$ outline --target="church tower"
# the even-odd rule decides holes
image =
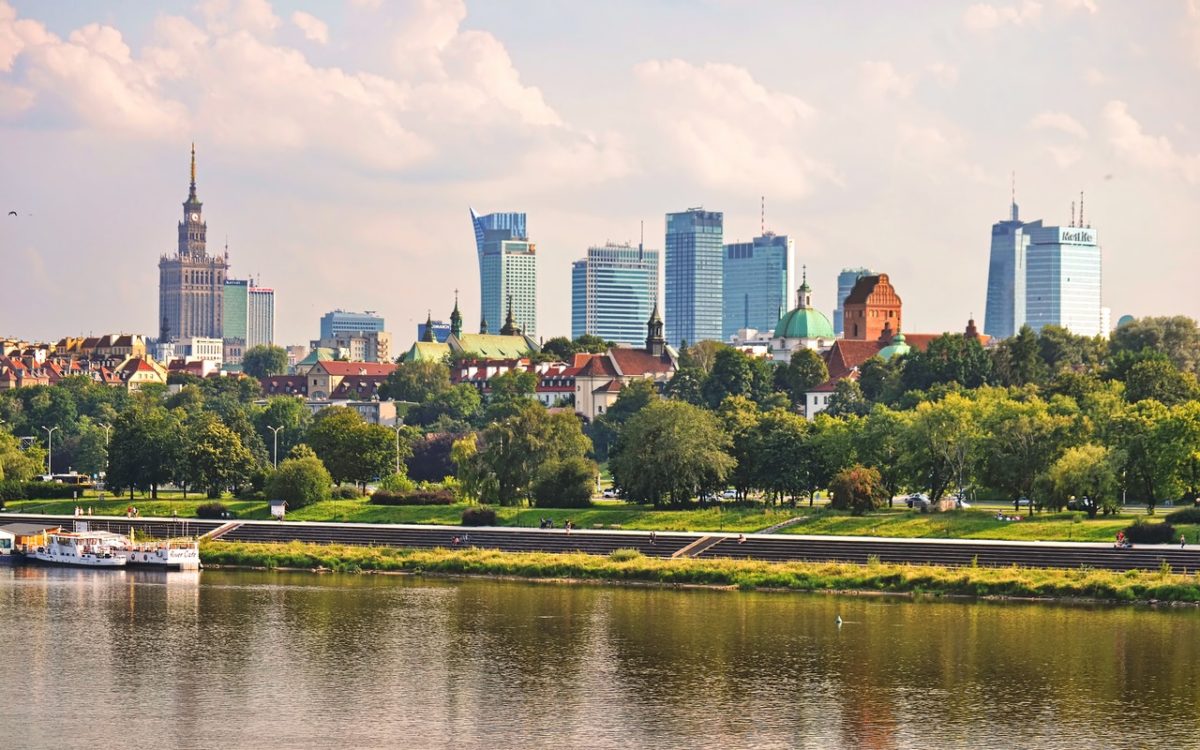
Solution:
[[[450,324],[451,334],[459,338],[462,334],[462,326],[463,320],[462,315],[459,309],[458,300],[458,295],[456,290],[454,307],[450,315]]]
[[[224,286],[228,270],[228,253],[210,256],[206,249],[206,225],[202,213],[202,203],[197,197],[195,144],[191,152],[189,193],[183,205],[183,219],[178,224],[177,252],[159,257],[160,280],[159,337],[162,342],[198,337],[223,338],[223,306]]]
[[[657,301],[656,299],[651,315],[647,323],[647,328],[646,351],[653,356],[661,358],[666,350],[666,343],[664,335],[664,325],[659,312]]]

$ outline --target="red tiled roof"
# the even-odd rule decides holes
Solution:
[[[577,377],[617,377],[618,373],[612,362],[606,354],[595,354],[577,371]]]
[[[608,354],[615,362],[623,376],[637,376],[651,374],[666,374],[674,372],[673,364],[668,356],[657,357],[643,349],[620,347],[615,347],[609,350]]]
[[[302,375],[276,375],[262,378],[261,382],[264,395],[307,395],[307,377]]]
[[[592,393],[617,393],[622,389],[623,385],[619,380],[613,379],[603,385],[593,389]]]

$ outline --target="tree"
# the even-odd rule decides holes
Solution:
[[[969,399],[957,393],[951,393],[938,402],[922,402],[915,408],[909,442],[912,465],[923,486],[928,487],[932,498],[939,500],[951,482],[961,487],[969,480],[968,470],[972,465],[982,437],[973,406]]]
[[[814,350],[802,348],[792,353],[788,364],[775,367],[775,389],[786,392],[794,408],[803,408],[807,392],[817,385],[825,382],[829,377],[827,366],[824,359]]]
[[[399,363],[379,388],[379,397],[384,400],[406,401],[423,404],[451,389],[449,366],[440,362],[416,361]]]
[[[469,426],[479,420],[482,410],[482,399],[477,388],[468,383],[459,383],[436,395],[430,400],[415,405],[406,413],[405,423],[422,426],[430,426],[436,423],[446,423]]]
[[[337,406],[324,409],[318,413],[308,433],[306,441],[328,470],[334,482],[340,485],[346,481],[365,483],[394,470],[397,453],[395,437],[391,430],[380,425],[366,423],[356,410]],[[406,459],[408,448],[407,443],[400,441],[400,461]]]
[[[514,405],[514,413],[490,425],[482,434],[474,460],[482,499],[486,502],[497,502],[504,505],[519,504],[529,497],[532,483],[545,463],[584,456],[591,447],[590,441],[583,435],[579,419],[573,413],[549,413],[536,402],[527,401],[521,405]]]
[[[46,453],[41,447],[33,446],[24,451],[20,450],[20,441],[7,431],[0,428],[0,480],[28,481],[42,473],[46,464]]]
[[[245,448],[236,434],[212,415],[204,415],[186,424],[185,429],[179,475],[185,485],[203,489],[209,499],[219,498],[224,490],[241,485],[246,482],[254,465],[250,451]]]
[[[906,438],[911,428],[911,413],[906,411],[896,411],[882,404],[876,404],[868,414],[854,437],[856,452],[863,463],[879,472],[882,484],[887,494],[889,508],[893,503],[893,498],[911,481]]]
[[[152,497],[157,498],[158,486],[170,482],[177,470],[182,450],[181,429],[177,418],[163,407],[142,405],[128,410],[120,415],[113,426],[109,454],[107,481],[110,486],[119,489],[129,489],[131,500],[134,490],[150,491]]]
[[[662,400],[648,405],[629,420],[617,440],[609,465],[615,481],[626,499],[635,502],[648,502],[660,507],[666,502],[680,507],[702,492],[706,494],[725,486],[736,461],[727,453],[732,443],[713,414],[693,405],[673,400]]]
[[[716,352],[711,370],[705,378],[701,389],[705,404],[712,409],[716,409],[727,396],[745,396],[753,398],[754,390],[755,372],[749,356],[739,350],[728,347],[723,347]]]
[[[847,416],[849,415],[862,416],[869,412],[871,405],[866,399],[858,382],[849,378],[844,378],[837,382],[829,403],[824,412],[833,417]]]
[[[1021,386],[1043,382],[1046,376],[1046,367],[1040,355],[1038,336],[1028,325],[1023,325],[1016,335],[1000,342],[993,351],[993,367],[998,383],[1009,386]]]
[[[747,447],[744,451],[735,436],[734,451],[739,458],[739,464],[734,474],[742,472],[741,457],[743,452],[752,458],[752,483],[766,492],[771,501],[787,501],[794,505],[797,497],[807,489],[805,463],[796,459],[803,454],[811,432],[810,426],[804,417],[787,410],[775,409],[764,414],[754,427]]]
[[[256,408],[253,414],[254,427],[266,450],[270,451],[270,458],[273,463],[277,457],[286,457],[294,446],[304,442],[307,431],[313,420],[311,412],[301,399],[291,396],[276,396],[268,399],[264,407]],[[276,440],[279,449],[276,453]],[[272,428],[281,428],[276,432]]]
[[[564,336],[557,336],[544,341],[541,347],[541,352],[550,356],[556,360],[567,362],[571,361],[574,354],[578,351],[573,342],[568,338]]]
[[[1013,400],[1002,390],[989,391],[975,412],[983,427],[980,442],[980,476],[988,486],[1001,490],[1016,507],[1020,497],[1034,497],[1034,483],[1037,477],[1045,472],[1062,450],[1071,430],[1073,419],[1061,414],[1052,414],[1048,404],[1035,396],[1023,401]]]
[[[871,357],[860,368],[859,384],[864,398],[874,403],[893,404],[901,394],[902,387],[901,374],[905,358],[903,354],[893,357],[886,361],[877,356]]]
[[[906,355],[902,381],[906,390],[927,390],[938,384],[956,383],[967,388],[977,388],[989,382],[992,374],[992,360],[976,339],[956,334],[946,333],[931,341],[924,352],[913,350]]]
[[[265,490],[269,498],[285,501],[293,510],[312,503],[330,498],[333,480],[320,459],[310,453],[285,459],[267,480]]]
[[[1200,398],[1200,389],[1195,375],[1190,372],[1182,372],[1166,358],[1149,358],[1136,363],[1129,370],[1125,379],[1127,400],[1135,402],[1147,399],[1154,399],[1165,405],[1169,406]]]
[[[288,356],[286,350],[277,346],[260,344],[251,347],[243,353],[242,368],[246,374],[258,379],[286,373],[288,365]]]
[[[1152,514],[1158,501],[1174,495],[1179,470],[1189,451],[1189,446],[1177,439],[1179,435],[1172,423],[1170,410],[1158,402],[1149,398],[1115,411],[1104,428],[1107,446],[1115,449],[1125,478],[1124,483],[1133,489],[1147,505],[1147,512]]]
[[[694,368],[699,370],[703,375],[707,375],[715,365],[716,355],[721,351],[731,347],[718,341],[706,340],[699,342],[692,346],[680,346],[679,368]]]
[[[1056,494],[1064,500],[1072,496],[1083,499],[1089,517],[1094,518],[1101,509],[1107,515],[1117,511],[1117,505],[1115,492],[1117,484],[1111,451],[1103,446],[1089,443],[1067,449],[1049,469],[1049,478]]]
[[[1110,341],[1110,349],[1113,354],[1123,353],[1137,354],[1149,349],[1165,356],[1181,371],[1200,374],[1200,328],[1195,320],[1184,316],[1150,317],[1138,319],[1117,328],[1112,334]]]
[[[593,444],[595,454],[599,460],[606,460],[610,449],[621,429],[631,416],[635,414],[651,402],[659,399],[656,386],[651,379],[638,378],[623,385],[615,401],[606,412],[595,419],[588,432]]]
[[[730,453],[737,462],[729,478],[739,498],[745,499],[752,488],[765,486],[757,481],[756,459],[761,455],[756,446],[759,429],[760,414],[757,404],[744,396],[730,396],[725,398],[716,413],[732,443]]]
[[[532,402],[540,407],[540,403],[533,400],[538,382],[538,377],[534,373],[524,370],[514,369],[489,379],[490,390],[487,411],[489,422],[504,418],[519,411]]]
[[[869,511],[879,509],[887,495],[877,470],[859,465],[855,465],[838,471],[830,483],[831,498],[830,503],[832,508],[851,511],[852,515],[862,515]]]
[[[704,380],[704,374],[702,370],[696,367],[681,367],[672,376],[665,389],[665,393],[669,398],[689,403],[698,406],[704,403],[702,391]]]
[[[591,505],[591,499],[597,483],[598,471],[596,464],[580,456],[570,456],[563,459],[547,461],[540,467],[532,488],[532,492],[536,507],[553,508],[584,508]]]

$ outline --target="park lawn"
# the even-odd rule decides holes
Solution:
[[[842,513],[822,510],[812,514],[806,519],[784,529],[780,533],[919,538],[989,539],[1019,541],[1071,541],[1106,542],[1114,540],[1116,533],[1145,515],[1120,515],[1090,519],[1081,513],[1065,513],[1037,514],[1031,517],[1022,514],[1021,521],[997,521],[993,510],[961,510],[942,513],[923,514],[905,509],[882,511],[858,517]]]
[[[197,507],[212,501],[193,493],[185,501],[180,494],[160,493],[160,499],[154,500],[138,496],[131,502],[127,496],[115,498],[108,494],[102,502],[90,495],[77,500],[26,500],[5,502],[5,507],[11,512],[63,515],[73,515],[76,505],[86,510],[90,507],[95,515],[123,516],[130,505],[136,507],[141,517],[169,517],[174,514],[180,517],[195,517]],[[260,511],[262,519],[268,517],[267,503],[262,501],[222,498],[221,502],[239,517],[252,518]]]

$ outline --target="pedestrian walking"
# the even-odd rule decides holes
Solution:
[[[649,537],[649,542],[652,546],[656,543],[656,531],[651,531]]]
[[[1181,549],[1185,548],[1186,544],[1186,538],[1185,534],[1181,533],[1180,540],[1180,547]]]

